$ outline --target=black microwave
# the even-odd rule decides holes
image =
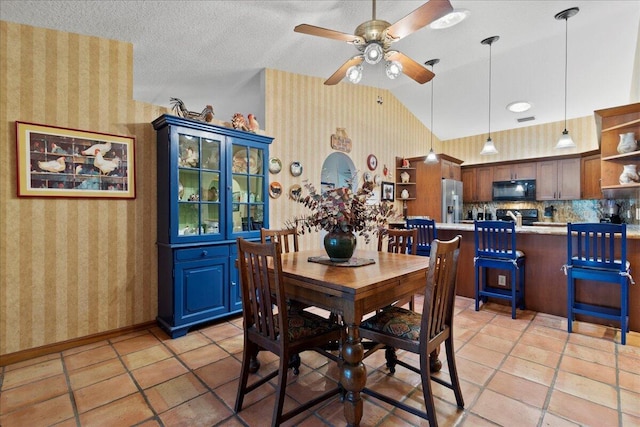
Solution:
[[[515,180],[513,181],[497,181],[493,182],[492,191],[492,201],[536,201],[536,180]]]

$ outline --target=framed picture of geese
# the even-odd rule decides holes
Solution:
[[[135,137],[108,134],[16,121],[17,149],[18,196],[34,197],[109,198],[135,198]]]

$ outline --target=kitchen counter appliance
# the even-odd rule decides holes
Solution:
[[[537,209],[496,209],[496,219],[499,220],[510,221],[514,222],[513,218],[508,215],[507,212],[510,211],[515,215],[519,212],[522,216],[522,225],[533,225],[534,223],[539,221],[539,215]]]
[[[513,181],[494,181],[492,185],[492,201],[535,201],[536,197],[536,180],[515,180]]]

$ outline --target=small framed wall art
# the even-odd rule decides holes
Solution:
[[[135,138],[131,136],[122,136],[22,122],[16,122],[18,175],[17,196],[48,197],[106,198],[135,198]]]
[[[381,184],[381,200],[384,201],[393,201],[395,197],[395,186],[393,182],[384,182],[384,180]]]

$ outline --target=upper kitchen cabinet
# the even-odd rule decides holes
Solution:
[[[601,174],[601,157],[600,153],[584,155],[581,159],[581,199],[602,199],[601,180],[600,178]]]
[[[536,162],[529,162],[525,163],[519,163],[496,165],[493,172],[493,181],[527,180],[536,179],[537,170],[536,169]]]
[[[564,159],[543,161],[537,162],[536,200],[569,200],[580,199],[580,195],[581,180],[580,173],[581,159],[578,157]]]
[[[471,166],[463,168],[462,169],[461,173],[463,185],[463,199],[464,203],[486,202],[491,201],[492,197],[492,185],[494,168],[489,166]]]
[[[455,161],[445,159],[441,159],[442,175],[442,179],[451,179],[459,181],[461,180],[461,168],[460,164]]]
[[[640,162],[640,152],[636,144],[631,144],[627,147],[618,147],[623,139],[637,141],[640,136],[640,103],[636,103],[622,106],[599,110],[594,112],[597,127],[600,139],[601,153],[601,188],[606,198],[624,197],[635,194],[640,187],[640,183],[635,182],[620,184],[620,176],[625,165],[632,165],[636,167]]]

